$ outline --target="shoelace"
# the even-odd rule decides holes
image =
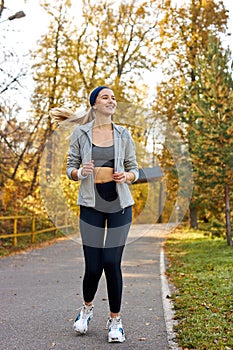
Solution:
[[[119,325],[121,321],[121,319],[113,318],[111,324],[112,327],[116,329]]]
[[[117,328],[119,325],[121,321],[121,319],[116,317],[112,318],[108,318],[105,329],[109,329],[110,326],[114,328],[114,329],[118,329]]]
[[[78,311],[82,309],[83,311],[83,318],[85,318],[85,320],[88,316],[88,314],[94,306],[95,305],[88,306],[84,305],[80,307],[81,308],[75,309]]]

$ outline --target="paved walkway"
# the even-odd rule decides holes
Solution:
[[[70,239],[64,239],[53,245],[5,258],[0,260],[0,349],[5,350],[84,350],[113,349],[132,350],[137,349],[152,350],[169,350],[161,293],[160,265],[159,261],[161,246],[166,234],[166,227],[158,225],[138,225],[131,228],[129,240],[124,252],[122,268],[124,279],[124,284],[122,310],[122,317],[127,339],[123,344],[108,344],[105,326],[108,315],[108,304],[106,290],[105,279],[102,275],[98,292],[95,299],[95,312],[87,336],[77,336],[73,331],[72,327],[73,321],[77,313],[76,309],[82,305],[81,285],[83,273],[83,256],[81,246]]]

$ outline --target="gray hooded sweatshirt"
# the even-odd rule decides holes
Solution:
[[[135,144],[128,130],[125,128],[112,123],[114,134],[114,172],[132,172],[135,176],[135,181],[137,180],[139,175],[138,166],[136,159]],[[70,149],[68,155],[66,171],[68,177],[73,180],[71,174],[74,169],[79,169],[81,165],[92,160],[92,129],[94,122],[93,120],[92,122],[76,127],[71,137]],[[89,207],[95,207],[94,177],[93,173],[82,180],[80,185],[77,204]],[[133,199],[127,183],[118,184],[117,182],[116,188],[119,198],[121,208],[125,208],[134,204],[134,200]]]

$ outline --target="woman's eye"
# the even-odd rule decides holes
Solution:
[[[107,100],[109,97],[105,96],[102,97],[103,100]],[[114,97],[110,97],[110,98],[115,101],[117,99]]]

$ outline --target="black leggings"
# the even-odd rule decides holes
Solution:
[[[94,298],[95,294],[97,290],[99,281],[104,270],[106,278],[110,310],[111,312],[116,313],[120,312],[122,293],[122,283],[121,260],[128,233],[132,219],[132,207],[128,207],[117,212],[111,213],[105,213],[89,207],[80,206],[80,230],[82,238],[85,263],[85,273],[83,281],[83,296],[85,302],[91,302]]]

